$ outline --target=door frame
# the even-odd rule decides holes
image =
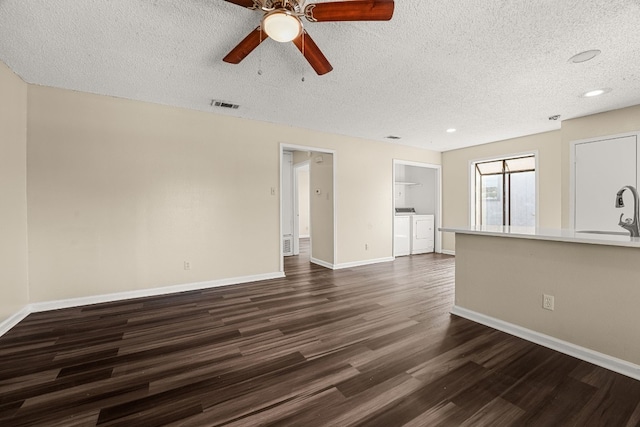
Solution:
[[[434,252],[438,253],[442,253],[442,233],[440,229],[442,226],[442,165],[403,160],[399,159],[393,159],[392,182],[392,189],[393,193],[392,198],[392,233],[391,237],[392,241],[392,254],[393,252],[393,240],[395,233],[395,226],[394,222],[395,216],[395,185],[396,167],[400,165],[434,169],[436,172],[436,182],[435,184],[436,192],[435,211],[436,215],[434,227],[435,231]]]
[[[282,142],[279,145],[279,226],[278,241],[280,260],[280,272],[284,274],[284,260],[282,240],[283,221],[282,178],[282,171],[283,155],[284,151],[302,151],[332,154],[332,180],[333,214],[333,264],[322,263],[322,265],[328,268],[334,269],[337,264],[338,255],[337,246],[337,199],[337,152],[330,149],[286,143]],[[312,238],[310,229],[310,259],[313,259],[313,251]]]

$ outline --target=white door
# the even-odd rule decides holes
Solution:
[[[305,161],[294,165],[294,170],[293,174],[294,178],[294,246],[294,255],[299,255],[299,238],[309,238],[309,162]]]
[[[624,212],[625,218],[633,217],[633,200],[627,190],[625,194],[625,208],[619,209],[615,208],[616,193],[625,185],[637,186],[636,177],[637,150],[636,135],[599,141],[575,144],[575,199],[574,222],[576,230],[589,231],[609,231],[620,232],[624,230],[618,226],[620,215]]]
[[[293,245],[294,243],[293,235],[294,229],[294,216],[293,173],[293,161],[292,152],[283,152],[282,167],[282,235],[283,255],[288,256],[293,255],[294,251]]]

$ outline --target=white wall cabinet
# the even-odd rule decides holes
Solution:
[[[620,209],[615,208],[616,193],[625,185],[638,186],[638,134],[628,135],[574,143],[574,193],[573,197],[574,207],[574,229],[582,231],[606,231],[619,232],[624,231],[618,224],[621,214],[625,213],[625,218],[633,217],[633,199],[629,191],[625,192],[624,199],[625,207]]]

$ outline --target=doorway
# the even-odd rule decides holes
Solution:
[[[396,216],[397,208],[402,208],[406,210],[415,209],[408,214],[415,214],[412,218],[433,221],[430,226],[433,230],[433,239],[431,243],[431,249],[426,250],[442,254],[442,234],[439,230],[442,221],[441,200],[441,166],[417,162],[398,160],[393,160],[393,186],[394,190],[393,205],[394,225],[393,230],[394,256],[407,255],[411,253],[423,253],[425,250],[413,251],[411,247],[414,231],[420,231],[426,228],[421,226],[420,221],[413,221],[409,218]],[[399,244],[403,246],[402,250],[398,249]],[[411,222],[413,226],[407,225]],[[409,233],[408,237],[403,235]]]
[[[280,149],[281,166],[280,171],[280,202],[281,240],[280,249],[281,269],[284,273],[284,257],[301,256],[301,245],[303,249],[302,255],[308,256],[308,262],[333,269],[335,264],[336,254],[335,209],[335,152],[324,149],[285,144],[281,144]]]

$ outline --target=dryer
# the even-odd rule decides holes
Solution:
[[[434,228],[434,215],[420,215],[416,214],[411,216],[412,220],[412,225],[411,230],[412,234],[411,243],[411,254],[418,254],[434,252],[435,231]]]

